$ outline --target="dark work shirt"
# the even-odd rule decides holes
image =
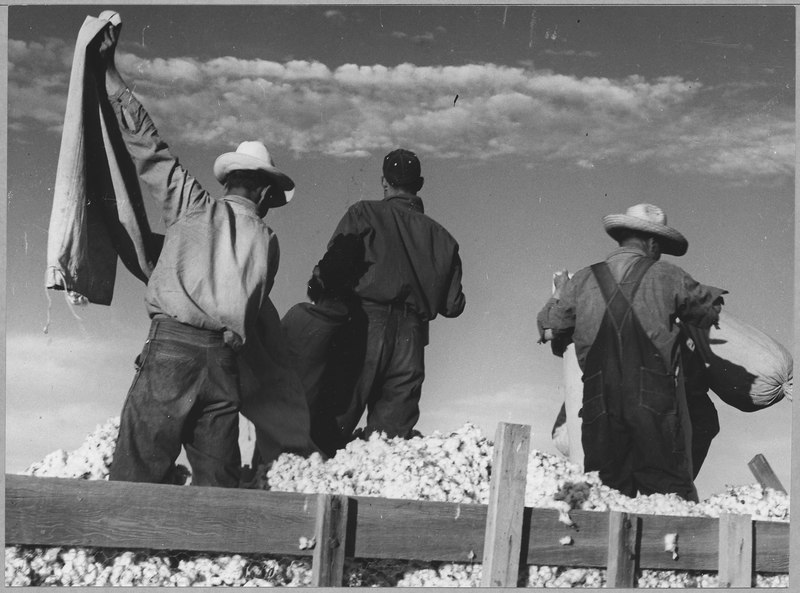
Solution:
[[[358,238],[363,248],[363,268],[354,290],[357,296],[366,301],[403,304],[412,307],[423,319],[432,320],[439,314],[446,317],[457,317],[465,308],[465,296],[462,289],[462,269],[458,244],[445,228],[425,214],[422,200],[417,196],[402,196],[373,201],[360,201],[350,207],[338,225],[328,245],[329,252],[348,238]]]

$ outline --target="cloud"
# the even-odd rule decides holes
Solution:
[[[590,58],[594,59],[599,58],[601,54],[598,52],[587,50],[581,51],[571,50],[562,50],[546,49],[542,52],[547,55],[554,56],[573,57]]]
[[[343,12],[337,9],[328,9],[323,14],[324,18],[337,23],[343,23],[346,19],[346,18]]]
[[[783,100],[765,109],[757,102],[756,85],[710,87],[674,75],[651,79],[636,75],[624,78],[582,77],[538,70],[530,66],[507,66],[488,63],[457,66],[380,65],[344,64],[334,69],[314,60],[268,61],[222,57],[204,60],[189,57],[144,59],[130,53],[118,55],[120,67],[167,139],[207,147],[232,146],[257,130],[264,142],[296,153],[358,158],[403,143],[450,158],[494,159],[514,155],[530,162],[557,162],[576,167],[646,162],[671,172],[699,171],[734,182],[758,176],[792,176],[794,168],[794,113]],[[9,44],[9,126],[57,131],[63,118],[68,78],[68,47],[56,40],[28,44],[12,40]]]
[[[426,32],[415,35],[410,35],[401,31],[392,31],[389,36],[397,39],[408,40],[415,44],[420,45],[430,44],[435,40],[435,36],[433,32]],[[437,32],[446,32],[441,28],[437,28]]]

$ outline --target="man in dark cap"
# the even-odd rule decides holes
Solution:
[[[684,381],[685,368],[681,356],[681,326],[675,321],[705,329],[718,322],[724,290],[700,284],[681,268],[661,260],[661,253],[682,256],[689,244],[680,232],[668,226],[664,211],[652,204],[637,204],[623,214],[607,215],[603,220],[605,230],[620,246],[601,262],[578,271],[571,279],[565,271],[555,276],[555,293],[538,316],[542,342],[553,340],[555,354],[572,340],[583,377],[581,429],[585,471],[598,471],[602,482],[626,495],[674,493],[688,500],[698,500],[693,481],[691,432]]]
[[[350,441],[365,409],[367,413],[364,437],[378,430],[390,437],[409,437],[419,417],[419,403],[424,375],[424,348],[428,341],[428,323],[438,315],[452,318],[461,314],[465,306],[458,243],[443,227],[425,214],[422,199],[417,195],[423,185],[419,160],[413,152],[398,148],[384,157],[382,183],[384,200],[359,201],[349,208],[330,239],[327,252],[315,270],[309,286],[323,300],[329,294],[350,304],[350,322],[334,341],[353,378],[350,386],[341,376],[330,384],[327,392],[320,392],[311,406],[312,436],[318,446],[330,455]]]

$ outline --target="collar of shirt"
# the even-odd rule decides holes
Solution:
[[[256,204],[251,200],[242,196],[232,194],[228,194],[221,198],[225,201],[233,203],[242,206],[253,214],[257,216],[256,209]]]
[[[400,195],[387,198],[387,201],[396,203],[402,207],[424,213],[424,208],[422,200],[419,196],[413,195]]]
[[[647,257],[647,253],[640,248],[632,246],[624,246],[616,249],[607,255],[606,260],[621,256],[625,256],[636,255]]]

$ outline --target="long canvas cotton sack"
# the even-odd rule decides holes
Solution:
[[[793,359],[791,353],[778,342],[763,332],[745,323],[723,310],[720,315],[719,328],[714,327],[704,331],[685,326],[705,361],[709,378],[710,389],[726,403],[745,412],[757,411],[773,405],[787,396],[791,397],[793,382]]]
[[[93,48],[110,22],[104,18],[87,17],[79,32],[73,59],[48,237],[47,263],[45,285],[47,289],[66,290],[93,303],[109,305],[112,300],[118,256],[137,279],[147,282],[157,259],[163,237],[150,231],[135,170],[120,135],[116,118],[110,108],[104,88],[105,80]]]

